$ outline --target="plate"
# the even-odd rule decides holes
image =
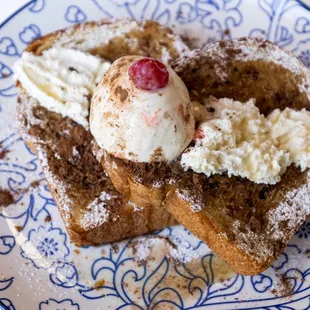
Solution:
[[[139,0],[36,0],[28,3],[0,25],[0,195],[9,190],[15,200],[14,204],[0,210],[0,301],[4,309],[30,310],[129,309],[283,309],[310,309],[310,222],[306,222],[295,235],[286,249],[267,271],[259,275],[248,277],[235,274],[199,240],[181,226],[165,229],[152,234],[146,243],[142,243],[140,238],[98,247],[77,248],[70,242],[50,193],[42,177],[42,173],[37,158],[24,144],[18,133],[15,117],[16,91],[14,87],[12,65],[20,56],[23,49],[34,39],[51,31],[91,19],[109,18],[127,16],[140,20],[150,18],[172,27],[179,33],[194,38],[197,45],[220,39],[226,39],[244,36],[262,36],[294,52],[310,68],[310,12],[300,2],[292,0]],[[181,249],[177,254],[182,263],[175,265],[168,257],[166,236]],[[150,256],[146,264],[143,256]]]

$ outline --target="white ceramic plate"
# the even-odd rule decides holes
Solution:
[[[39,0],[30,2],[5,21],[0,28],[0,188],[9,190],[14,195],[15,203],[9,207],[0,209],[0,302],[8,309],[42,310],[117,309],[310,309],[310,260],[310,222],[304,224],[272,267],[261,275],[245,277],[231,273],[222,261],[211,253],[206,246],[182,227],[168,228],[153,235],[168,236],[175,243],[182,242],[183,250],[197,257],[194,261],[174,266],[165,255],[165,247],[162,243],[150,249],[151,261],[145,266],[135,262],[130,240],[118,244],[78,249],[70,243],[59,215],[45,183],[37,189],[29,186],[33,181],[42,179],[42,173],[37,159],[25,145],[18,133],[14,116],[16,96],[12,78],[12,66],[28,43],[35,38],[48,32],[90,19],[95,19],[128,16],[138,19],[151,18],[173,27],[179,32],[194,36],[199,44],[225,38],[245,36],[262,36],[294,52],[310,68],[310,12],[301,3],[293,0],[100,0]]]

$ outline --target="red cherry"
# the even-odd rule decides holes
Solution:
[[[162,63],[155,59],[151,58],[144,58],[139,60],[132,64],[129,68],[129,75],[133,82],[136,87],[143,90],[157,90],[166,86],[169,80],[169,73],[166,66]]]

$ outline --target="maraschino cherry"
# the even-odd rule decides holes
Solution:
[[[138,88],[144,90],[157,90],[162,88],[166,86],[169,80],[169,73],[166,66],[158,60],[151,58],[143,58],[133,63],[129,68],[129,75],[132,80],[134,85]]]

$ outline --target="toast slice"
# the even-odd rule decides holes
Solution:
[[[106,169],[117,190],[136,203],[142,205],[163,205],[168,208],[178,221],[195,234],[226,261],[236,272],[246,275],[257,274],[268,268],[283,250],[292,236],[310,213],[310,196],[309,173],[291,165],[280,181],[274,185],[258,184],[244,178],[224,175],[214,175],[210,177],[190,171],[184,172],[178,159],[171,163],[134,163],[116,158],[104,152],[104,161]],[[199,109],[202,108],[203,99],[212,96],[219,98],[230,98],[244,102],[256,97],[256,106],[265,114],[276,108],[282,109],[288,107],[299,109],[305,108],[310,109],[310,79],[309,72],[294,55],[267,41],[246,38],[232,41],[221,41],[190,52],[176,61],[173,67],[188,87],[192,101],[196,103],[197,113],[196,117],[199,122]],[[150,196],[152,200],[145,199]]]
[[[175,224],[175,220],[166,208],[143,208],[124,198],[115,189],[96,157],[100,160],[101,156],[92,142],[92,137],[89,131],[69,118],[50,111],[41,106],[39,102],[28,94],[21,84],[17,81],[19,92],[17,108],[17,116],[21,135],[27,144],[40,160],[45,178],[61,214],[71,240],[79,246],[96,245],[120,240],[130,237],[143,234]],[[54,46],[77,49],[100,56],[107,60],[112,61],[123,55],[136,54],[160,58],[165,62],[169,62],[177,58],[187,48],[178,36],[174,35],[170,29],[162,27],[158,23],[149,21],[142,23],[129,20],[89,22],[49,34],[34,41],[25,50],[36,55]]]

